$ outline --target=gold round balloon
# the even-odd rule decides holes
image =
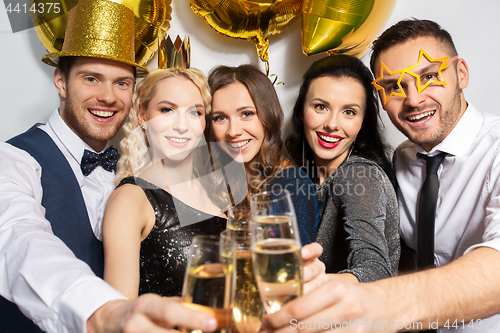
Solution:
[[[158,49],[158,41],[162,39],[169,27],[171,18],[171,0],[109,0],[111,1],[125,5],[133,11],[135,16],[134,24],[135,28],[135,61],[142,66],[150,60]],[[55,3],[51,0],[30,0],[30,8],[44,8],[44,10],[36,10],[30,11],[31,16],[38,37],[48,52],[57,52],[61,51],[67,24],[68,13],[74,0],[62,0],[61,3]],[[48,9],[50,5],[51,10]]]
[[[208,24],[221,34],[238,39],[253,40],[256,44],[258,55],[263,62],[268,61],[268,48],[269,46],[268,37],[281,32],[297,19],[302,7],[302,0],[194,0],[190,0],[191,9],[197,14],[205,19]]]
[[[384,27],[394,8],[396,0],[304,0],[302,11],[302,46],[304,54],[311,55],[327,51],[332,54],[343,53],[361,57],[368,49],[370,45]]]

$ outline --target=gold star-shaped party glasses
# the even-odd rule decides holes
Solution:
[[[406,98],[406,94],[402,86],[401,82],[405,73],[406,73],[416,78],[416,84],[418,93],[420,93],[430,85],[439,85],[446,86],[447,84],[441,72],[444,70],[456,60],[458,59],[458,55],[450,59],[447,57],[433,59],[422,49],[420,49],[418,60],[416,64],[401,70],[392,72],[382,61],[381,64],[380,76],[372,82],[377,91],[382,91],[382,97],[384,105],[393,96],[400,96]],[[424,56],[429,63],[428,66],[420,67]],[[388,74],[389,78],[384,81],[384,73]]]

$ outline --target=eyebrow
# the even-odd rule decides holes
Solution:
[[[257,110],[255,106],[250,106],[251,105],[247,106],[244,106],[240,107],[235,111],[240,112],[248,109]]]
[[[436,71],[438,70],[441,65],[436,63],[437,64],[432,63],[434,64],[430,64],[422,68],[415,70],[417,71],[412,71],[416,74],[419,74],[427,72],[431,70],[433,70],[433,68],[437,66],[438,67],[434,70]]]
[[[359,104],[355,103],[351,103],[349,104],[345,104],[341,107],[357,107],[361,109],[361,106]],[[312,102],[315,101],[319,101],[323,103],[323,104],[330,105],[330,103],[320,98],[314,98],[310,101]]]
[[[442,64],[435,63],[431,63],[431,64],[411,72],[419,75],[423,73],[425,73],[431,70],[433,70],[437,71],[441,65]],[[399,75],[397,79],[393,78],[385,79],[380,80],[377,84],[382,85],[391,85],[397,83],[399,79]]]
[[[330,103],[329,102],[318,97],[314,98],[311,101],[311,102],[318,101],[324,104],[330,105]]]
[[[80,70],[74,75],[77,76],[82,76],[86,75],[95,76],[101,78],[103,77],[103,74],[101,73],[96,72],[87,70]],[[135,82],[135,77],[132,75],[128,76],[125,76],[119,77],[114,81],[130,80]]]
[[[170,105],[176,109],[180,108],[179,107],[176,103],[171,102],[167,100],[162,100],[158,102],[157,105],[164,104]],[[193,105],[197,108],[201,108],[205,109],[205,106],[202,104],[195,104]],[[184,107],[194,106],[192,105],[188,105]]]
[[[158,102],[157,105],[164,104],[165,104],[169,105],[175,108],[178,108],[177,104],[174,103],[167,100],[162,100]]]
[[[399,78],[398,76],[398,79],[383,79],[378,82],[376,82],[377,84],[382,86],[383,85],[389,85],[396,84],[398,82]]]
[[[251,109],[257,111],[256,107],[252,106],[243,106],[236,109],[236,112],[240,112],[244,111],[248,109]],[[224,111],[218,111],[212,110],[212,114],[226,114],[226,112]]]

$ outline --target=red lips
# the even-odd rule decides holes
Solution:
[[[324,148],[328,149],[332,149],[338,146],[341,142],[343,138],[339,136],[330,134],[323,132],[316,132],[319,144]],[[321,135],[325,137],[340,139],[336,142],[328,142],[324,140],[319,136]]]

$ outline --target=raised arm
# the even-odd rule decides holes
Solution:
[[[414,330],[429,328],[429,323],[437,323],[441,327],[447,324],[451,326],[457,320],[458,325],[469,325],[471,320],[486,318],[500,311],[500,254],[497,250],[481,246],[446,266],[425,271],[364,284],[352,284],[336,281],[329,281],[309,294],[286,305],[280,312],[266,317],[264,323],[271,330],[282,333],[295,331],[290,323],[293,318],[299,322],[320,322],[325,320],[328,324],[321,328],[302,330],[309,332],[316,332],[334,329],[336,323],[344,324],[348,331],[379,331],[382,323],[387,331]],[[487,327],[489,321],[479,321],[471,324],[476,327]],[[493,327],[497,323],[490,323]]]
[[[104,280],[131,300],[137,298],[139,290],[140,272],[140,250],[141,242],[149,233],[155,222],[155,213],[142,189],[137,186],[129,184],[125,184],[114,191],[108,200],[103,221],[103,240],[105,260],[104,276]]]
[[[142,333],[179,332],[173,329],[176,326],[190,329],[200,329],[204,332],[210,332],[216,329],[217,325],[217,321],[206,313],[200,312],[184,307],[178,297],[164,298],[160,296],[152,294],[145,294],[132,301],[123,301],[119,300],[110,302],[106,304],[93,314],[89,319],[87,327],[89,333],[110,333],[117,332]]]
[[[42,190],[40,183],[41,168],[30,155],[8,144],[0,143],[0,282],[0,295],[8,300],[16,302],[26,316],[34,320],[42,329],[52,332],[81,332],[85,330],[86,321],[91,314],[108,301],[125,298],[93,274],[87,264],[76,258],[70,249],[57,237],[52,234],[50,222],[45,219],[45,209],[41,206]]]
[[[360,282],[369,282],[397,275],[400,252],[399,227],[399,217],[398,204],[395,192],[388,178],[380,168],[372,164],[362,163],[354,163],[349,165],[345,174],[340,173],[330,188],[334,194],[340,183],[344,191],[333,200],[340,200],[338,206],[342,207],[343,217],[343,227],[347,235],[346,244],[348,249],[347,260],[347,270],[342,272],[354,274]],[[329,255],[335,256],[335,252]]]

